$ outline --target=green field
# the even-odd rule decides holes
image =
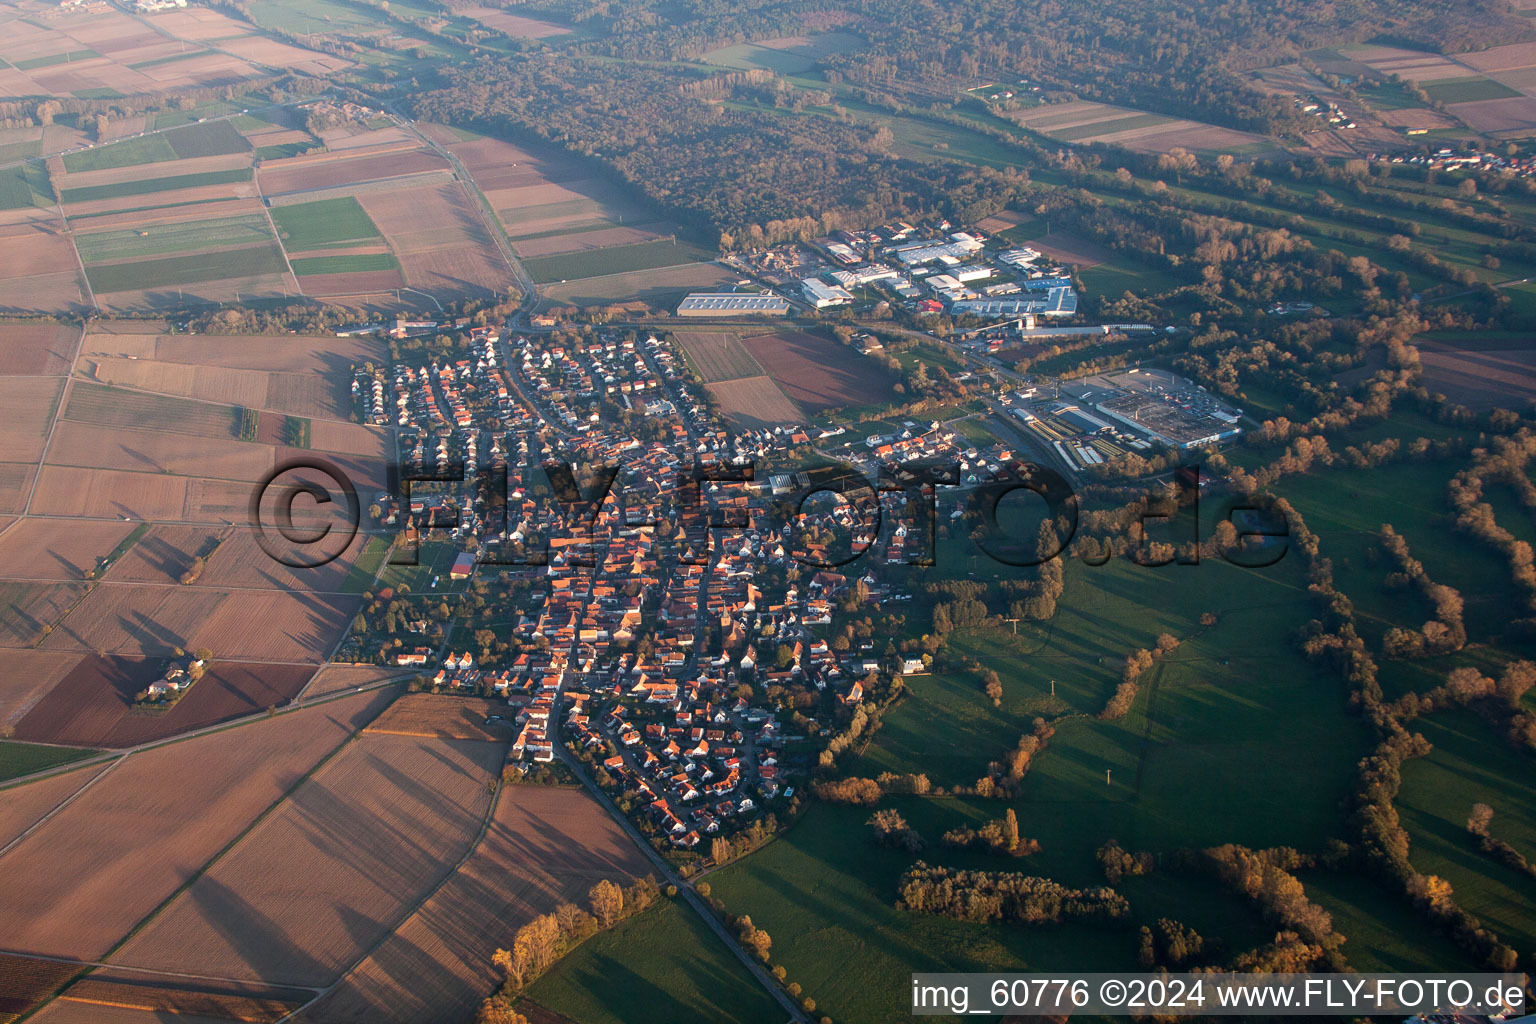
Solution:
[[[1472,77],[1420,83],[1423,90],[1434,100],[1449,104],[1519,97],[1521,93],[1490,78]]]
[[[781,1024],[786,1014],[692,910],[678,900],[663,900],[659,905],[583,943],[528,988],[529,999],[583,1024],[711,1024],[725,1020],[742,1024]]]
[[[1475,916],[1506,943],[1521,951],[1536,948],[1536,887],[1529,876],[1523,876],[1483,855],[1464,828],[1473,803],[1484,802],[1495,810],[1491,834],[1508,842],[1529,859],[1536,859],[1536,789],[1529,784],[1536,775],[1536,757],[1514,750],[1490,724],[1470,711],[1438,713],[1413,724],[1435,747],[1427,757],[1408,761],[1402,768],[1403,787],[1396,803],[1412,842],[1410,858],[1416,871],[1445,878],[1453,885],[1456,902]]]
[[[165,134],[178,158],[187,159],[201,157],[238,154],[250,151],[251,146],[229,120],[223,119],[185,126],[170,131]]]
[[[65,63],[100,58],[101,54],[91,49],[83,49],[20,61],[14,64],[15,68],[22,71],[34,70]]]
[[[1154,114],[1130,114],[1122,117],[1076,126],[1071,128],[1053,129],[1046,132],[1051,138],[1065,142],[1074,142],[1155,125],[1170,123],[1172,119]]]
[[[242,278],[284,273],[287,268],[280,250],[276,245],[256,245],[243,248],[124,263],[88,266],[87,275],[93,290],[99,293],[121,292],[155,288],[168,288],[208,281]]]
[[[536,283],[550,283],[712,260],[714,253],[686,241],[658,240],[648,242],[532,259],[523,261],[525,268]]]
[[[166,134],[154,134],[128,139],[114,143],[64,155],[63,160],[66,171],[74,173],[123,167],[174,160],[177,156]]]
[[[252,177],[252,169],[246,167],[226,170],[83,187],[62,190],[62,200],[66,203],[82,203],[91,201],[189,189],[205,186],[250,181]]]
[[[864,46],[864,40],[858,36],[844,32],[824,32],[811,37],[807,43],[787,48],[772,48],[752,43],[743,43],[717,49],[704,54],[700,59],[710,64],[739,69],[765,69],[781,75],[794,75],[803,74],[811,70],[828,55],[850,52]]]
[[[97,751],[8,741],[0,741],[0,783],[93,756]]]
[[[1129,849],[1159,851],[1227,842],[1317,850],[1344,827],[1339,805],[1357,761],[1371,746],[1368,731],[1348,710],[1340,682],[1312,671],[1293,647],[1292,634],[1312,613],[1296,559],[1262,570],[1243,570],[1209,558],[1197,566],[1141,567],[1116,559],[1101,567],[1069,562],[1064,595],[1055,617],[1038,627],[980,631],[952,637],[951,649],[999,672],[1004,687],[1001,708],[994,708],[970,672],[907,676],[907,696],[889,712],[864,757],[845,766],[851,775],[924,771],[936,787],[973,782],[1026,731],[1036,714],[1055,719],[1057,732],[1035,758],[1014,803],[1024,834],[1040,840],[1044,851],[1016,867],[1074,885],[1097,881],[1092,851],[1112,837]],[[786,837],[708,879],[733,913],[748,913],[772,934],[786,968],[836,1021],[885,1021],[900,1016],[909,972],[922,970],[1127,969],[1133,965],[1134,931],[974,925],[896,912],[895,879],[913,857],[873,845],[863,824],[870,810],[817,803]],[[1239,951],[1270,937],[1246,909],[1202,880],[1160,875],[1124,885],[1138,922],[1172,915]],[[1002,815],[1004,801],[948,797],[886,798],[930,841],[922,859],[962,867],[1006,865],[935,845],[944,830]],[[1184,642],[1142,676],[1130,714],[1113,722],[1096,718],[1118,680],[1124,656],[1166,630]],[[948,558],[949,574],[988,573],[982,561]],[[926,610],[915,601],[906,611],[920,633]],[[1198,621],[1207,610],[1219,616],[1213,627]]]
[[[355,197],[344,197],[275,207],[270,212],[285,246],[291,251],[303,251],[330,246],[353,244],[382,238],[381,234]]]
[[[44,206],[51,203],[51,192],[46,173],[41,164],[30,161],[16,166],[0,170],[0,209],[20,209],[32,206]]]
[[[185,51],[128,65],[131,70],[143,70],[149,68],[161,66],[183,60],[206,56],[214,52],[206,49]]]
[[[393,254],[387,253],[370,254],[348,254],[292,260],[292,266],[295,274],[301,276],[354,273],[395,270],[399,269],[399,262]]]
[[[139,229],[120,229],[76,236],[76,245],[82,260],[88,265],[104,261],[130,258],[141,259],[177,253],[186,253],[271,242],[272,236],[265,217],[259,213],[241,216],[155,225]]]

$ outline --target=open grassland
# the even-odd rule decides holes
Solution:
[[[582,902],[595,882],[605,879],[623,883],[646,872],[650,864],[607,812],[582,791],[563,787],[505,786],[500,790],[487,833],[460,870],[329,995],[297,1016],[300,1024],[370,1024],[391,1014],[426,1024],[459,1024],[500,981],[486,951],[510,947],[517,929],[537,914],[550,912],[561,901]]]
[[[1469,711],[1438,713],[1414,724],[1435,748],[1427,757],[1408,761],[1402,768],[1403,786],[1396,804],[1411,838],[1410,858],[1416,871],[1446,879],[1454,887],[1455,901],[1513,948],[1524,949],[1536,944],[1536,893],[1530,879],[1483,855],[1464,827],[1473,803],[1485,803],[1496,811],[1490,831],[1529,858],[1536,855],[1536,794],[1528,783],[1536,769],[1536,757],[1510,748],[1490,724]]]
[[[297,789],[285,802],[111,958],[118,964],[264,982],[316,986],[329,984],[394,929],[415,901],[443,878],[479,832],[505,754],[505,744],[366,734]],[[302,894],[293,890],[294,878],[304,879]]]
[[[785,1013],[691,908],[676,899],[662,901],[652,909],[586,941],[528,988],[528,999],[583,1024],[707,1024],[727,1020],[745,1024],[781,1022]],[[636,990],[650,993],[649,998],[635,999]]]
[[[207,863],[394,696],[388,692],[357,695],[129,756],[0,858],[9,883],[0,902],[0,917],[9,947],[17,951],[93,960],[105,954],[147,915],[193,878]]]
[[[1055,617],[1037,628],[960,635],[951,641],[957,654],[976,658],[1002,676],[1001,707],[993,707],[975,674],[958,668],[906,678],[907,697],[887,714],[868,751],[848,771],[869,777],[884,771],[927,773],[935,786],[974,782],[1041,716],[1057,719],[1055,734],[1035,757],[1014,803],[1023,831],[1045,848],[1020,868],[1073,885],[1099,880],[1092,852],[1110,836],[1130,849],[1163,850],[1233,841],[1261,847],[1285,843],[1314,850],[1342,827],[1338,802],[1370,738],[1347,710],[1337,684],[1312,672],[1291,648],[1290,633],[1312,613],[1295,564],[1250,571],[1207,560],[1197,567],[1144,568],[1116,559],[1103,566],[1066,565],[1066,590]],[[709,879],[732,913],[748,913],[774,936],[775,956],[835,1020],[884,1020],[896,1013],[902,979],[915,970],[1035,969],[1125,963],[1134,957],[1134,933],[1072,925],[1048,930],[970,925],[895,911],[895,880],[913,858],[875,845],[863,824],[869,810],[818,804],[783,839]],[[1137,921],[1172,915],[1239,948],[1264,940],[1263,928],[1243,907],[1206,886],[1163,877],[1130,893]],[[1006,805],[996,800],[927,797],[889,800],[930,841],[924,859],[963,867],[998,866],[981,855],[947,850],[934,842],[944,830],[998,816]],[[1166,631],[1184,640],[1179,648],[1143,675],[1129,714],[1113,722],[1096,718],[1117,684],[1126,653]],[[992,575],[985,562],[946,549],[946,573]],[[1205,610],[1218,614],[1214,627],[1198,623]],[[1221,769],[1236,758],[1246,766],[1241,774]],[[1309,750],[1306,768],[1289,753]]]

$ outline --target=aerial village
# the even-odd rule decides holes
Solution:
[[[903,657],[865,626],[852,644],[839,627],[877,602],[906,597],[874,575],[875,554],[841,566],[832,548],[861,552],[873,542],[845,506],[806,503],[793,528],[766,515],[767,503],[805,486],[790,460],[818,440],[797,427],[727,434],[668,343],[614,330],[577,344],[549,335],[516,336],[496,328],[471,327],[451,349],[428,343],[400,352],[392,367],[359,370],[351,388],[365,421],[397,428],[406,477],[461,477],[465,483],[412,480],[399,494],[374,494],[378,528],[400,535],[421,561],[411,593],[376,594],[338,657],[418,669],[426,689],[507,700],[518,728],[512,756],[534,763],[555,761],[562,743],[636,809],[636,824],[673,847],[690,849],[709,837],[737,831],[794,790],[793,769],[814,767],[809,753],[793,755],[795,741],[842,730],[871,689],[926,667],[921,657]],[[965,460],[972,479],[999,471],[1012,454],[1005,449],[983,455],[959,436],[918,423],[899,447],[882,446],[893,464],[913,452],[954,453]],[[619,468],[601,505],[555,498],[541,462]],[[900,527],[884,536],[878,559],[914,558],[919,539]],[[602,483],[577,479],[579,495]]]

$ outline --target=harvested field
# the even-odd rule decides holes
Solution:
[[[403,128],[393,125],[381,128],[371,128],[355,125],[324,130],[319,134],[327,149],[333,153],[339,153],[347,150],[397,146],[416,147],[420,142]]]
[[[226,595],[213,592],[199,592],[187,587],[140,584],[105,584],[96,586],[50,634],[42,645],[45,649],[86,653],[92,651],[146,658],[169,658],[176,648],[194,649],[190,638],[204,620],[215,611]],[[130,697],[147,682],[127,692]],[[223,656],[222,644],[218,653]]]
[[[553,23],[510,13],[504,9],[477,6],[457,9],[459,14],[476,20],[490,28],[512,38],[539,39],[570,33],[571,29]]]
[[[788,399],[769,376],[765,375],[707,385],[724,413],[734,421],[750,428],[787,424],[801,424],[806,418],[803,412]]]
[[[1446,109],[1476,131],[1493,132],[1506,131],[1536,127],[1536,98],[1524,96],[1448,104]]]
[[[388,1016],[425,1024],[455,1024],[468,1018],[498,979],[484,950],[509,947],[516,930],[537,914],[548,912],[562,901],[578,901],[601,878],[623,883],[648,871],[650,864],[610,816],[582,790],[533,786],[515,786],[502,788],[488,832],[463,867],[333,992],[295,1018],[304,1024],[371,1024]]]
[[[235,198],[196,203],[183,207],[159,207],[148,209],[130,209],[86,217],[74,216],[71,221],[81,231],[94,231],[112,228],[132,228],[147,224],[166,225],[183,221],[195,221],[261,213],[262,207],[259,200],[248,198]],[[93,325],[93,331],[102,329]]]
[[[176,584],[182,575],[190,569],[195,558],[212,550],[215,541],[229,533],[228,528],[157,525],[151,528],[110,571],[107,578],[115,584],[134,583]]]
[[[108,356],[132,356],[168,363],[185,363],[203,366],[258,370],[306,375],[344,373],[351,364],[383,359],[387,354],[385,347],[378,339],[363,337],[348,338],[291,336],[259,337],[241,336],[96,333],[103,328],[97,324],[83,346],[84,353]]]
[[[0,850],[10,844],[102,773],[111,762],[104,762],[77,769],[63,772],[35,781],[8,788],[0,792]]]
[[[408,285],[436,294],[475,295],[503,291],[512,280],[510,271],[459,183],[453,183],[362,195],[361,205],[388,240],[398,256]]]
[[[0,647],[30,647],[42,640],[84,593],[84,584],[33,583],[12,581],[0,583]]]
[[[704,382],[710,383],[763,375],[764,369],[742,343],[740,335],[729,332],[707,332],[677,331],[673,334],[685,351],[694,368]]]
[[[0,376],[0,407],[5,413],[0,419],[0,456],[9,461],[36,462],[42,455],[45,440],[62,391],[63,381],[57,378]]]
[[[1484,50],[1460,54],[1456,57],[1460,62],[1482,72],[1493,72],[1536,67],[1536,42],[1523,42],[1494,47]]]
[[[894,395],[891,389],[897,379],[876,363],[852,349],[829,339],[798,331],[777,331],[744,339],[742,344],[768,372],[783,393],[803,409],[811,411],[890,400]]]
[[[291,568],[271,558],[257,542],[254,531],[243,523],[226,532],[224,542],[208,562],[195,586],[214,588],[257,588],[314,593],[338,592],[356,556],[366,541],[366,536],[360,533],[344,554],[326,565],[311,569]]]
[[[39,515],[82,517],[125,517],[141,520],[181,520],[187,515],[188,478],[151,473],[141,473],[61,466],[44,466],[40,473],[31,511]]]
[[[236,411],[228,406],[139,393],[86,382],[75,382],[64,416],[78,422],[113,428],[141,428],[199,435],[209,437],[235,437]]]
[[[373,294],[388,294],[406,284],[402,270],[396,269],[366,272],[313,274],[301,276],[301,282],[306,294],[319,297],[363,296]]]
[[[0,228],[0,245],[4,246],[7,257],[0,269],[0,309],[47,311],[70,311],[85,303],[72,245],[63,232],[63,221],[50,209]],[[0,339],[0,369],[7,373],[67,373],[55,365],[58,359],[67,363],[73,347],[72,330],[41,325],[6,325]],[[45,357],[40,364],[35,361],[39,355]]]
[[[101,748],[123,748],[161,739],[288,704],[313,674],[308,666],[245,664],[215,660],[204,677],[168,710],[150,712],[133,708],[133,696],[164,672],[165,660],[91,656],[82,661],[17,727],[17,736],[40,741]]]
[[[63,375],[68,373],[79,334],[74,329],[43,324],[0,324],[0,375],[28,376],[33,375]],[[6,239],[7,255],[12,251],[10,241]]]
[[[330,983],[395,928],[408,907],[446,875],[477,835],[505,756],[505,743],[427,739],[368,733],[325,766],[111,958],[117,964],[281,984],[319,986]]]
[[[161,979],[133,972],[98,969],[71,986],[59,996],[58,1002],[89,1008],[123,1008],[155,1015],[154,1019],[162,1020],[161,1013],[178,1022],[198,1018],[272,1024],[309,998],[308,992],[217,982],[203,982],[187,979],[181,987],[171,987]]]
[[[230,592],[190,639],[189,649],[207,646],[219,656],[232,659],[305,662],[314,665],[325,661],[356,613],[361,598],[344,595],[320,595],[286,592]]]
[[[264,194],[275,195],[356,185],[368,182],[407,177],[411,175],[448,171],[452,167],[440,156],[407,143],[389,147],[395,151],[376,154],[308,156],[264,163],[259,171],[259,183]]]
[[[111,553],[135,528],[125,522],[67,521],[39,519],[25,519],[0,535],[0,579],[37,580],[68,582],[84,580],[86,572],[94,569],[99,559]]]
[[[150,392],[306,416],[345,417],[352,411],[350,396],[345,394],[347,380],[325,379],[319,372],[294,373],[163,362],[137,358],[87,357],[80,362],[81,373],[103,384],[124,386]]]
[[[104,308],[125,311],[157,311],[195,303],[212,304],[231,302],[241,303],[257,299],[272,299],[291,298],[298,294],[298,286],[293,277],[284,271],[244,277],[226,277],[178,286],[173,284],[119,292],[98,298]],[[277,253],[274,248],[258,250],[270,255]],[[234,253],[219,253],[220,260],[231,257]],[[177,265],[190,268],[190,263]],[[193,261],[199,257],[186,257]]]
[[[352,696],[129,756],[64,809],[0,858],[9,885],[0,900],[0,930],[12,950],[89,959],[98,958],[203,867],[208,860],[293,787],[315,765],[376,714],[395,694],[382,691]]]
[[[1032,221],[1036,219],[1033,215],[1021,211],[1005,210],[977,222],[977,226],[981,231],[993,234],[1011,229]]]
[[[1068,263],[1082,269],[1112,261],[1113,253],[1097,243],[1070,232],[1056,231],[1047,236],[1029,241],[1028,245],[1063,263]]]
[[[198,437],[188,434],[122,428],[109,433],[99,426],[63,419],[57,428],[49,455],[49,467],[117,468],[126,472],[216,477],[254,484],[273,466],[273,451],[267,447],[226,437]]]
[[[412,693],[401,698],[368,727],[367,732],[425,738],[484,741],[488,742],[509,740],[516,729],[505,701],[483,698],[424,693]],[[500,721],[487,721],[493,715],[502,717]]]
[[[680,266],[615,274],[554,285],[541,290],[548,304],[568,303],[579,306],[602,305],[618,301],[638,300],[657,308],[672,308],[688,291],[707,290],[737,279],[738,275],[721,266],[711,263],[696,263]]]
[[[30,1011],[46,999],[79,970],[75,965],[39,960],[0,953],[0,1019],[13,1020]]]
[[[228,1019],[186,1014],[173,1015],[117,1005],[112,1006],[55,998],[30,1018],[29,1022],[44,1024],[229,1024]]]
[[[1402,108],[1394,110],[1381,110],[1376,112],[1377,118],[1385,125],[1389,127],[1423,128],[1431,130],[1455,127],[1456,122],[1451,118],[1438,112],[1425,108]]]
[[[1526,343],[1509,343],[1508,347],[1495,347],[1485,340],[1472,335],[1464,343],[1419,339],[1414,343],[1419,347],[1425,387],[1431,392],[1440,392],[1453,402],[1479,410],[1498,408],[1523,410],[1536,400],[1536,347]]]
[[[33,463],[20,463],[0,462],[0,513],[21,513],[25,508],[30,488],[38,467]]]
[[[600,226],[595,229],[564,232],[541,237],[531,237],[515,240],[514,247],[519,256],[529,259],[611,247],[638,244],[665,239],[671,234],[663,223],[632,227]]]
[[[4,655],[7,670],[0,674],[0,727],[13,726],[33,708],[36,703],[79,664],[81,657],[75,654],[36,650],[7,650]]]

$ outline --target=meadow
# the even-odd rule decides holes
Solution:
[[[676,899],[664,900],[656,906],[583,943],[528,988],[527,999],[584,1024],[706,1024],[726,1020],[749,1024],[779,1024],[785,1013],[691,909]]]

